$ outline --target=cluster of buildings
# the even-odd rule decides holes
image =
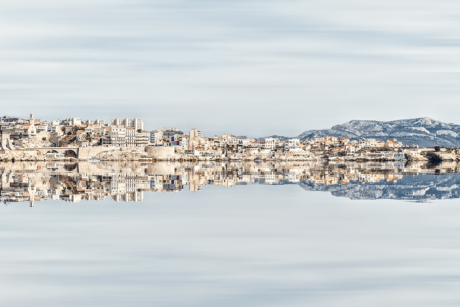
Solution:
[[[331,159],[348,157],[355,158],[364,152],[376,152],[384,158],[395,158],[394,155],[385,155],[377,152],[386,152],[402,151],[402,149],[413,149],[417,146],[406,147],[395,139],[389,139],[385,141],[364,138],[357,140],[353,140],[331,136],[302,141],[296,138],[282,140],[277,138],[269,137],[262,139],[241,138],[231,134],[217,135],[211,138],[203,136],[200,130],[192,129],[187,134],[176,128],[166,128],[149,131],[144,130],[144,124],[142,119],[113,119],[108,123],[102,120],[89,120],[83,121],[79,118],[72,117],[64,120],[56,120],[49,122],[34,118],[32,113],[28,120],[18,118],[4,117],[0,118],[1,149],[13,149],[47,147],[159,147],[174,147],[177,152],[193,156],[216,157],[225,157],[229,154],[250,157],[268,157],[281,154],[288,155],[311,157],[315,159]]]
[[[408,164],[399,162],[373,163],[357,163],[349,162],[341,164],[303,163],[299,164],[289,163],[233,163],[229,164],[210,162],[202,164],[182,163],[142,163],[136,162],[99,164],[85,163],[25,163],[15,169],[4,165],[0,171],[0,200],[6,203],[28,201],[32,207],[36,201],[49,199],[74,203],[86,200],[104,200],[109,199],[113,201],[135,202],[144,200],[143,192],[180,192],[188,186],[189,191],[194,192],[200,191],[203,185],[216,185],[231,187],[236,185],[259,184],[275,185],[286,184],[296,184],[314,186],[341,186],[372,183],[393,184],[407,176],[422,173],[430,173],[451,172],[452,166],[446,164],[444,169],[431,169],[426,164],[420,162]],[[420,190],[409,187],[405,193],[409,195],[427,191],[425,185]]]
[[[102,120],[89,120],[83,121],[79,118],[71,117],[64,120],[54,120],[50,122],[35,119],[33,114],[30,114],[29,120],[5,116],[0,118],[0,131],[3,144],[8,143],[10,149],[47,146],[45,147],[77,147],[100,146],[131,147],[144,147],[149,145],[150,131],[143,131],[143,121],[140,119],[113,119],[109,124]]]

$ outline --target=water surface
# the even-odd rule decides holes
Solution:
[[[8,204],[0,207],[0,271],[0,306],[307,306],[441,306],[458,305],[460,278],[460,208],[457,191],[460,181],[455,164],[433,165],[272,165],[250,164],[220,165],[138,164],[68,165],[14,164],[0,165],[2,177],[2,200]]]

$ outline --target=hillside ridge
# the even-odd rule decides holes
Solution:
[[[362,120],[352,120],[343,124],[336,125],[329,129],[315,130],[309,130],[304,132],[297,136],[301,140],[307,140],[313,138],[326,137],[324,136],[346,137],[351,139],[368,138],[374,138],[384,141],[390,138],[395,138],[405,144],[415,144],[421,147],[432,147],[435,145],[449,147],[460,147],[460,125],[454,124],[446,123],[426,117],[396,120],[390,121]]]

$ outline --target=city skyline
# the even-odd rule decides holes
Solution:
[[[96,307],[156,306],[165,307],[201,306],[275,307],[398,306],[451,306],[460,300],[457,277],[460,273],[459,224],[460,205],[460,86],[460,2],[451,0],[321,0],[78,0],[12,0],[0,2],[0,186],[1,306]]]

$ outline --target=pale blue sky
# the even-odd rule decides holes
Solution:
[[[32,109],[38,118],[49,119],[70,117],[93,118],[136,117],[145,119],[147,129],[173,126],[187,130],[192,127],[200,128],[207,136],[229,132],[239,135],[263,136],[275,134],[293,136],[310,129],[322,129],[354,119],[390,120],[426,116],[443,121],[458,123],[460,88],[460,1],[366,1],[352,0],[293,1],[247,0],[243,1],[119,0],[44,1],[16,0],[2,2],[0,14],[0,99],[2,114],[24,116]]]

